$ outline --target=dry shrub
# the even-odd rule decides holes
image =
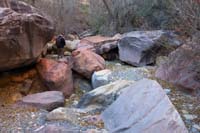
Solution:
[[[34,6],[42,11],[48,15],[54,20],[57,32],[58,33],[66,33],[81,32],[88,28],[87,19],[87,18],[84,13],[86,13],[82,11],[88,9],[84,9],[86,5],[81,3],[84,0],[22,0]]]
[[[195,35],[200,34],[197,32],[200,32],[200,0],[176,0],[178,1],[174,2],[174,6],[178,12],[179,13],[179,17],[175,18],[178,23],[177,27],[179,31],[183,32],[188,35],[191,36],[191,35]]]

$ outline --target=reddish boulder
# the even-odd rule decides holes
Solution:
[[[46,86],[47,86],[49,90],[55,90],[63,92],[65,96],[70,96],[73,92],[73,80],[71,68],[69,65],[64,62],[59,62],[49,59],[41,59],[39,63],[37,65],[37,69],[41,78]]]
[[[175,51],[170,54],[169,57],[168,61],[160,66],[157,70],[156,73],[156,77],[160,78],[160,79],[168,81],[176,85],[186,88],[190,89],[195,90],[200,88],[200,47],[197,43],[196,45],[184,45],[179,48]]]
[[[85,50],[85,49],[90,50],[96,53],[101,55],[110,51],[117,48],[118,47],[117,44],[118,40],[122,37],[118,34],[113,37],[109,37],[99,36],[101,35],[87,37],[81,40],[78,46],[79,51],[80,49]]]
[[[35,63],[42,53],[47,42],[50,41],[53,36],[54,32],[54,26],[51,20],[47,19],[47,16],[46,16],[33,7],[26,4],[26,3],[18,1],[1,0],[0,3],[0,39],[0,71],[5,71],[7,70],[16,68],[21,67]]]
[[[77,50],[72,53],[73,58],[72,56],[74,62],[73,69],[75,71],[87,78],[90,79],[93,73],[93,72],[105,69],[105,60],[100,56],[89,50]]]

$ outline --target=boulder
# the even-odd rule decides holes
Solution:
[[[56,61],[49,59],[42,58],[37,65],[37,69],[40,76],[46,87],[50,90],[54,90],[63,92],[65,96],[70,96],[73,92],[73,79],[72,75],[71,66],[70,65],[63,61]]]
[[[58,108],[54,110],[47,114],[47,120],[50,121],[54,121],[58,120],[63,121],[67,121],[76,125],[80,124],[79,123],[79,121],[80,113],[75,110],[76,109],[70,108],[65,108],[61,107],[59,108]]]
[[[192,45],[184,45],[179,48],[175,51],[173,52],[169,55],[169,59],[157,69],[156,73],[156,77],[161,79],[172,83],[178,86],[182,86],[181,87],[193,90],[198,90],[200,87],[200,48],[198,44],[194,45],[190,44]]]
[[[33,106],[40,109],[44,109],[50,111],[54,109],[59,107],[64,106],[64,99],[65,101],[63,93],[58,91],[45,91],[47,92],[38,93],[30,95],[23,97],[21,101],[22,101],[22,104]]]
[[[87,50],[77,50],[72,53],[73,62],[74,60],[73,70],[87,78],[90,79],[93,73],[93,72],[98,71],[104,69],[105,69],[105,63],[104,59],[100,56],[91,51]]]
[[[118,44],[119,52],[119,56],[120,60],[125,62],[134,66],[143,66],[155,63],[156,58],[158,54],[165,53],[165,48],[167,54],[169,49],[170,51],[175,48],[181,45],[181,42],[176,39],[176,35],[171,32],[158,30],[159,31],[135,31],[128,33],[124,34],[122,38],[119,42]]]
[[[90,105],[99,105],[104,107],[104,108],[113,103],[122,92],[124,88],[125,88],[133,83],[134,82],[129,81],[121,80],[114,82],[104,86],[99,87],[89,92],[84,94],[81,98],[78,104],[79,109],[80,108],[84,108]]]
[[[112,72],[111,70],[105,69],[106,70],[97,71],[99,72],[94,72],[92,76],[92,84],[93,88],[97,88],[104,85],[109,84],[110,81],[109,76],[111,76]]]
[[[44,50],[44,47],[47,42],[50,41],[53,36],[54,32],[54,27],[52,23],[45,15],[40,13],[37,9],[22,2],[18,1],[11,1],[5,0],[0,2],[0,5],[4,7],[4,8],[0,7],[0,43],[0,71],[4,71],[16,68],[21,67],[35,63]]]
[[[187,129],[184,124],[179,114],[165,93],[160,85],[155,81],[147,79],[143,79],[135,83],[124,89],[124,91],[114,103],[105,110],[102,114],[102,118],[104,122],[105,126],[109,132],[119,133],[161,133],[159,132],[167,133],[188,133]]]
[[[107,53],[119,47],[117,45],[118,40],[122,37],[120,36],[122,35],[118,34],[113,37],[109,37],[101,36],[100,35],[87,37],[82,39],[79,44],[78,47],[78,49],[85,49],[90,50],[96,53],[101,55],[105,53]]]

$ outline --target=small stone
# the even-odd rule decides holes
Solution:
[[[71,56],[71,52],[67,51],[65,51],[64,54],[64,56]]]
[[[200,131],[200,126],[196,124],[192,126],[194,127],[192,128],[194,128]]]
[[[181,110],[183,114],[188,114],[188,111],[184,110]]]
[[[78,101],[74,101],[73,104],[74,106],[78,105]]]
[[[13,93],[15,94],[11,94],[11,100],[14,102],[16,102],[22,99],[22,94],[20,93]]]
[[[114,64],[117,66],[123,66],[119,63]]]
[[[164,89],[164,90],[166,94],[170,94],[171,90],[169,89]]]
[[[197,118],[197,117],[198,116],[189,114],[185,114],[183,115],[186,120],[193,120]]]

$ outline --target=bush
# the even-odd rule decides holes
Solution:
[[[180,31],[186,33],[184,34],[192,35],[196,34],[194,35],[200,34],[197,32],[200,32],[200,0],[176,0],[178,1],[174,2],[174,8],[178,11],[179,17],[176,18],[176,22],[178,23],[177,28]]]
[[[114,33],[119,32],[126,32],[130,30],[139,29],[158,29],[177,30],[184,33],[191,34],[189,35],[196,33],[200,28],[200,0],[106,0],[109,10],[105,7],[105,0],[90,0],[91,8],[90,16],[93,28],[99,28],[96,30],[101,33],[105,33],[110,32]]]
[[[83,14],[86,12],[87,8],[86,6],[79,2],[79,0],[22,0],[20,1],[24,1],[34,6],[42,11],[48,15],[54,20],[56,27],[57,34],[58,33],[64,33],[81,32],[88,28],[87,22],[87,19],[85,15]]]
[[[106,0],[106,2],[109,7],[112,14],[111,15],[105,5],[105,1],[104,3],[103,0],[90,0],[91,8],[91,19],[94,20],[104,17],[104,21],[103,22],[99,21],[97,25],[102,25],[99,27],[106,27],[102,29],[104,29],[112,27],[113,31],[111,32],[124,32],[138,28],[147,29],[168,29],[172,27],[168,26],[173,22],[173,18],[175,14],[175,10],[172,10],[173,4],[172,0],[164,0],[166,1],[160,0]],[[95,8],[92,7],[95,6]]]

